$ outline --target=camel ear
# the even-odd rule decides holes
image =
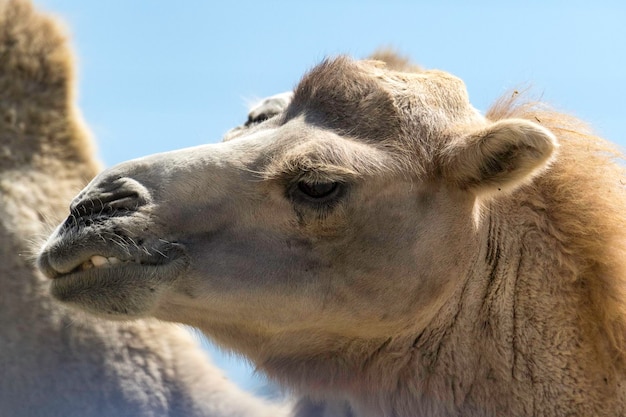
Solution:
[[[506,119],[494,123],[485,129],[471,134],[445,149],[444,175],[461,189],[466,189],[478,195],[510,191],[527,182],[548,166],[558,145],[555,137],[550,131],[535,123],[521,119]]]

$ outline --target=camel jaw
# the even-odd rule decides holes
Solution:
[[[58,231],[48,243],[39,256],[37,262],[40,269],[51,281],[51,293],[57,300],[80,308],[96,315],[123,319],[144,316],[153,311],[162,295],[188,267],[188,258],[182,245],[159,240],[155,243],[142,245],[122,245],[118,239],[104,237],[115,235],[92,231],[84,231],[78,235],[71,232]],[[79,244],[80,250],[67,250]]]

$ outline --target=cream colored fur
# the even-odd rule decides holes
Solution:
[[[296,416],[350,416],[370,417],[621,416],[626,414],[625,359],[626,194],[623,169],[614,159],[620,155],[573,119],[515,97],[503,99],[483,117],[471,105],[462,81],[444,72],[400,66],[401,71],[385,68],[383,63],[339,58],[325,61],[302,78],[288,107],[265,122],[232,133],[227,142],[154,155],[121,164],[100,174],[72,201],[71,214],[47,241],[38,258],[39,267],[52,281],[52,294],[62,301],[110,319],[152,317],[195,325],[222,346],[247,356],[263,372],[304,397],[297,407]],[[104,255],[116,261],[96,267],[92,260]],[[109,240],[123,243],[113,248]]]
[[[49,294],[49,282],[37,272],[29,255],[32,244],[49,232],[45,222],[56,222],[66,215],[68,201],[101,168],[94,159],[92,143],[74,106],[74,80],[72,60],[65,34],[54,20],[34,10],[29,1],[1,0],[0,8],[0,284],[0,417],[93,417],[274,416],[286,414],[280,409],[253,398],[234,386],[208,360],[195,339],[178,326],[150,320],[122,323],[106,322],[69,309],[52,300]]]

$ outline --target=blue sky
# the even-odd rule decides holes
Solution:
[[[513,88],[531,85],[533,92],[558,108],[572,113],[587,121],[605,138],[626,147],[626,1],[582,1],[575,0],[510,2],[506,1],[424,1],[318,0],[314,2],[276,1],[251,2],[187,0],[176,2],[169,0],[35,0],[36,4],[61,16],[70,27],[78,57],[79,77],[79,104],[96,138],[101,159],[108,165],[151,153],[218,141],[224,132],[245,120],[248,101],[292,89],[304,72],[328,55],[345,54],[363,58],[379,46],[391,46],[426,67],[447,70],[465,80],[474,105],[484,111],[498,96]],[[248,378],[249,370],[213,352],[214,359],[226,368],[230,376],[248,389],[259,384]]]

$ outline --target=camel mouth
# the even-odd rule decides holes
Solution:
[[[110,250],[92,250],[85,254],[76,253],[71,256],[64,256],[64,251],[58,249],[44,252],[40,256],[38,262],[40,268],[46,276],[54,281],[70,276],[88,272],[107,271],[112,273],[130,268],[152,267],[157,268],[175,262],[184,256],[184,251],[181,245],[169,243],[153,250],[144,249],[144,251],[132,254],[130,249],[120,250],[115,253]]]
[[[71,234],[59,236],[51,242],[40,254],[37,260],[37,265],[44,275],[54,282],[71,277],[75,280],[82,276],[111,275],[120,274],[129,276],[129,271],[154,270],[151,274],[158,274],[158,269],[167,269],[167,265],[180,263],[182,259],[186,259],[185,250],[182,244],[155,238],[143,240],[128,239],[133,244],[122,244],[123,239],[119,237],[115,240],[104,239],[100,238],[96,240],[93,234],[89,233],[83,236]]]
[[[70,273],[81,272],[89,269],[96,268],[110,268],[116,266],[124,266],[135,261],[127,260],[122,260],[114,256],[107,257],[100,255],[93,255],[87,260],[83,262]]]
[[[189,266],[189,259],[183,246],[178,244],[169,244],[154,249],[148,253],[125,254],[120,253],[114,254],[104,248],[97,250],[91,249],[91,254],[62,256],[67,253],[60,249],[45,252],[40,256],[39,263],[40,268],[51,281],[50,291],[52,296],[63,303],[73,305],[97,315],[115,319],[137,317],[145,314],[158,299],[161,293],[169,287],[182,276]],[[125,252],[120,248],[119,252]]]
[[[117,281],[121,278],[137,282],[143,277],[149,278],[154,281],[171,270],[180,270],[182,266],[187,266],[187,258],[183,256],[170,259],[166,262],[159,262],[149,263],[144,261],[138,262],[131,260],[123,261],[119,259],[112,257],[107,258],[99,255],[94,255],[88,260],[83,262],[71,271],[66,273],[60,273],[51,278],[53,286],[66,285],[70,281],[76,282],[83,279],[88,280],[96,278],[101,279],[109,277],[113,280]]]
[[[61,279],[67,276],[91,270],[110,269],[117,269],[126,268],[130,266],[157,266],[168,263],[171,259],[171,254],[165,254],[161,249],[154,254],[147,252],[143,255],[137,254],[131,255],[130,250],[125,254],[123,249],[117,251],[92,249],[83,254],[78,251],[75,253],[67,253],[63,250],[63,246],[59,246],[41,253],[38,259],[38,265],[40,269],[49,279],[56,280]]]
[[[167,255],[161,251],[158,251],[158,255],[154,255],[142,258],[136,257],[132,259],[125,259],[114,256],[107,256],[100,254],[91,255],[88,259],[80,263],[69,272],[53,274],[50,278],[57,280],[65,277],[69,275],[75,274],[91,270],[101,270],[110,269],[114,272],[119,269],[126,269],[130,267],[157,267],[166,265],[174,261],[178,258],[178,254],[170,250]]]

